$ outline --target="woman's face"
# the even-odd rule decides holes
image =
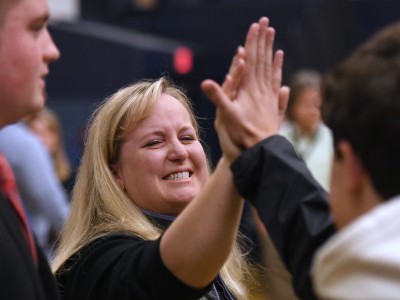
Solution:
[[[118,163],[114,166],[115,176],[118,184],[139,207],[145,209],[162,214],[175,215],[179,214],[198,193],[205,183],[208,175],[207,162],[203,147],[199,141],[191,121],[189,113],[179,101],[170,95],[162,94],[156,104],[154,111],[128,134],[121,146]]]
[[[310,134],[314,132],[319,123],[321,119],[321,113],[320,109],[321,103],[321,99],[320,94],[318,90],[310,87],[311,88],[304,88],[298,95],[295,103],[293,107],[292,113],[294,120],[300,129],[303,133]]]

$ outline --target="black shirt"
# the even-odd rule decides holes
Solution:
[[[207,297],[202,299],[234,299],[219,276],[207,287],[203,289],[197,289],[188,286],[177,278],[167,269],[162,261],[159,249],[160,238],[154,241],[146,241],[136,236],[123,233],[112,233],[91,242],[65,262],[61,271],[56,276],[63,300],[102,300],[117,299],[121,300],[136,299],[198,299]],[[163,220],[157,223],[166,225],[170,223]]]

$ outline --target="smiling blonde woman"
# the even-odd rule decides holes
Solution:
[[[199,139],[199,129],[190,102],[181,90],[171,85],[165,77],[154,81],[144,81],[123,88],[106,100],[94,114],[91,121],[83,156],[72,198],[71,214],[65,228],[53,263],[53,267],[64,299],[248,299],[245,280],[252,280],[252,269],[241,254],[238,245],[235,246],[243,203],[233,186],[229,165],[238,154],[235,148],[228,149],[210,176],[206,154]]]

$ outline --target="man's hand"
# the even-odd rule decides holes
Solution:
[[[273,46],[275,34],[275,30],[269,26],[269,20],[264,16],[259,22],[251,25],[247,35],[244,51],[239,50],[232,62],[230,71],[222,87],[212,80],[205,80],[202,84],[203,91],[218,108],[216,126],[218,133],[220,132],[219,128],[226,130],[235,145],[243,149],[249,148],[263,139],[278,133],[286,108],[290,89],[281,86],[283,58],[283,52],[279,50],[273,55]]]

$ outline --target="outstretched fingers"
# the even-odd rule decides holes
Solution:
[[[246,59],[246,63],[247,67],[246,67],[244,79],[251,82],[257,79],[258,52],[258,45],[259,31],[260,27],[258,23],[253,23],[250,27],[246,37],[245,47]]]
[[[268,57],[267,56],[267,51],[266,47],[267,37],[268,33],[269,19],[265,17],[262,17],[259,21],[259,33],[257,43],[257,54],[256,75],[256,79],[262,81],[264,80],[265,65],[267,62]]]
[[[271,89],[277,95],[280,85],[283,60],[283,53],[279,52],[280,53],[274,56],[274,51],[275,29],[269,26],[270,22],[267,17],[261,17],[258,23],[253,23],[250,28],[246,38],[245,48],[246,60],[246,67],[244,73],[244,80],[254,88],[254,84],[258,85],[263,91],[264,88]]]
[[[284,58],[284,53],[282,50],[278,50],[275,54],[271,70],[271,79],[272,89],[277,93],[281,87],[282,83],[282,73]]]
[[[265,59],[263,65],[264,74],[262,74],[263,78],[268,82],[272,82],[273,78],[274,66],[274,51],[273,46],[274,48],[275,33],[275,29],[271,27],[270,26],[267,30],[266,37],[266,41],[264,46],[265,48]]]
[[[231,148],[232,143],[240,150],[251,147],[262,139],[272,135],[277,134],[285,113],[288,101],[289,91],[288,87],[281,87],[282,81],[282,70],[284,53],[280,50],[274,53],[275,30],[269,26],[269,18],[263,17],[258,22],[251,25],[247,34],[244,48],[239,48],[232,62],[224,83],[220,86],[213,80],[204,80],[201,86],[204,93],[217,107],[218,112],[215,126],[221,137],[223,148],[234,157],[237,153],[235,148]]]
[[[237,51],[233,59],[228,73],[222,85],[222,89],[231,100],[236,99],[238,91],[243,75],[245,66],[245,52],[243,47],[239,46]]]

